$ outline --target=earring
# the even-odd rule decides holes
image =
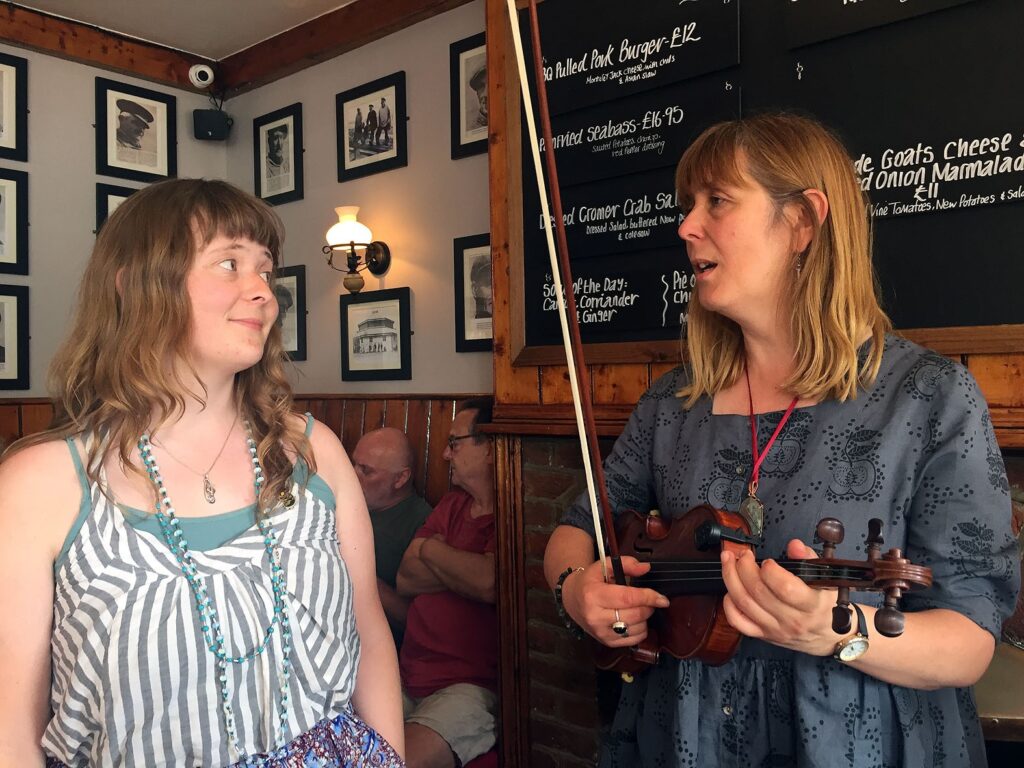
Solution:
[[[801,272],[803,265],[803,255],[798,253],[796,255],[796,259],[795,270],[798,277]]]

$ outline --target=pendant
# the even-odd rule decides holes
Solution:
[[[279,499],[285,508],[289,509],[295,505],[296,501],[295,496],[288,491],[282,491],[279,495]]]
[[[746,519],[750,526],[752,536],[760,538],[762,534],[764,523],[764,504],[754,495],[750,493],[740,504],[739,511]]]
[[[212,504],[216,502],[215,494],[216,490],[209,478],[205,473],[203,476],[204,484],[204,496],[207,503]]]

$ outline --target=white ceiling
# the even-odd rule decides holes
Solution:
[[[356,0],[14,0],[18,5],[172,48],[208,59],[219,60]]]

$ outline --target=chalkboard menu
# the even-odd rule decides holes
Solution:
[[[539,7],[541,38],[569,249],[580,302],[581,328],[585,342],[627,342],[677,338],[686,318],[693,280],[683,246],[675,234],[680,220],[673,188],[674,165],[698,132],[720,120],[767,110],[790,109],[813,114],[840,133],[855,160],[874,220],[876,261],[885,307],[899,329],[1024,324],[1024,260],[1017,255],[1024,237],[1024,58],[1017,53],[1024,24],[1024,2],[1009,0],[747,0],[644,0],[642,10],[617,0],[547,0]],[[524,129],[523,176],[525,335],[527,347],[561,344],[539,201]],[[526,13],[519,19],[528,42]]]

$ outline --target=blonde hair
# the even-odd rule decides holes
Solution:
[[[183,412],[187,397],[205,404],[206,391],[191,391],[171,361],[181,361],[191,374],[192,309],[185,281],[197,254],[217,236],[248,239],[268,249],[275,265],[279,265],[284,229],[277,215],[263,202],[223,181],[176,179],[159,182],[133,194],[103,223],[82,279],[72,330],[54,357],[49,368],[49,386],[56,414],[49,429],[13,443],[6,454],[56,438],[89,436],[86,471],[95,482],[107,451],[116,449],[121,465],[143,474],[129,459],[139,437]],[[292,391],[284,372],[281,333],[276,324],[272,327],[260,362],[236,375],[234,396],[242,418],[249,420],[266,480],[261,490],[257,508],[269,511],[290,482],[292,463],[285,449],[304,459],[312,474],[316,467],[308,439],[292,418]]]
[[[720,123],[704,131],[683,154],[676,171],[676,191],[683,210],[691,209],[695,192],[717,184],[744,185],[744,171],[766,190],[774,203],[777,220],[782,218],[786,205],[798,205],[814,229],[808,247],[797,257],[800,269],[795,269],[786,309],[795,349],[794,372],[783,387],[802,398],[844,400],[856,397],[858,387],[872,384],[880,367],[885,334],[892,326],[879,304],[877,281],[872,264],[868,201],[861,189],[851,158],[838,138],[819,122],[799,115],[774,113]],[[735,382],[745,369],[742,331],[734,321],[700,306],[699,290],[691,298],[686,340],[692,369],[692,382],[679,393],[690,407],[703,395],[712,395]],[[828,214],[822,222],[804,191],[810,189],[822,191],[829,203]],[[858,345],[869,332],[872,346],[862,365],[858,361]]]

